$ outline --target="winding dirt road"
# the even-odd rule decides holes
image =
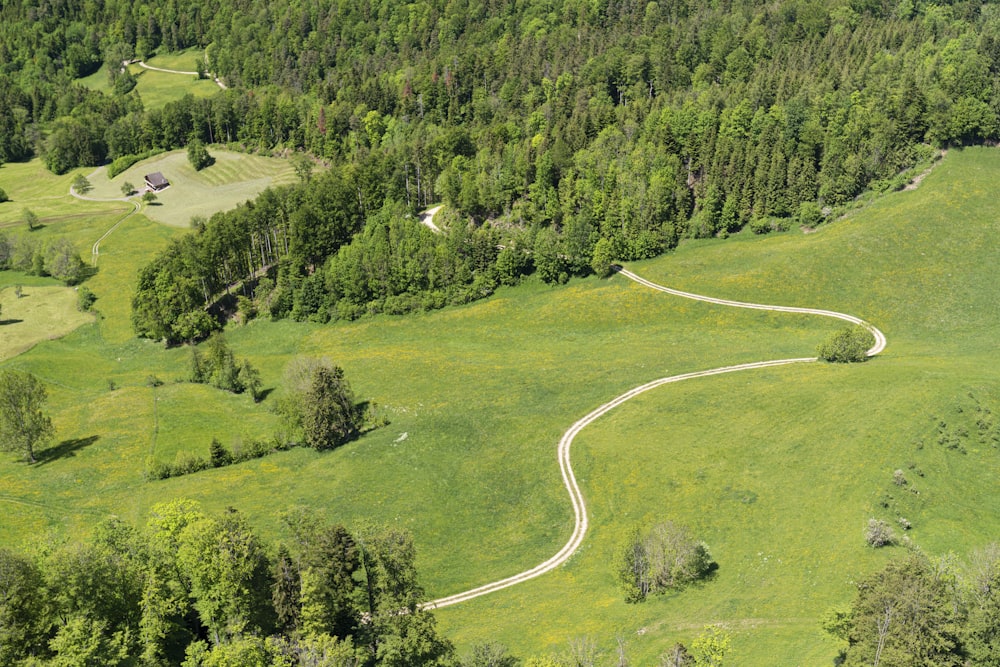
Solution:
[[[638,395],[666,384],[715,375],[791,364],[816,362],[817,357],[807,357],[755,362],[694,372],[661,378],[632,389],[597,408],[570,426],[558,443],[557,453],[564,483],[574,510],[574,530],[568,541],[554,556],[535,567],[507,578],[466,591],[425,603],[422,608],[429,609],[445,607],[473,599],[529,580],[551,571],[568,561],[582,543],[588,528],[588,519],[584,497],[579,487],[571,466],[570,449],[576,435],[595,420]],[[816,315],[835,318],[863,326],[873,334],[876,343],[866,352],[869,357],[879,354],[886,346],[886,338],[880,330],[855,316],[828,310],[760,304],[721,299],[676,290],[659,285],[619,267],[618,273],[644,286],[676,296],[725,306],[781,312]]]

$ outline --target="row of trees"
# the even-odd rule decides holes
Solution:
[[[288,544],[268,545],[234,509],[213,517],[191,501],[176,501],[154,507],[143,530],[114,519],[101,523],[87,543],[48,546],[24,555],[0,548],[0,663],[10,665],[53,658],[55,664],[182,664],[188,667],[223,665],[302,665],[329,666],[454,664],[452,645],[438,635],[432,615],[418,606],[424,595],[417,581],[412,540],[407,535],[391,529],[365,529],[352,534],[343,527],[322,522],[311,511],[297,510],[284,514]]]
[[[87,268],[74,245],[69,239],[62,237],[53,238],[43,242],[29,234],[11,235],[0,233],[0,270],[16,270],[30,275],[49,276],[55,277],[68,285],[74,285],[82,281],[87,275]],[[37,225],[37,219],[32,212],[30,218],[36,221],[32,224]]]

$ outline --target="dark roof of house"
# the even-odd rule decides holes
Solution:
[[[159,172],[155,172],[144,176],[145,180],[150,186],[157,188],[169,185],[169,183],[165,177]]]

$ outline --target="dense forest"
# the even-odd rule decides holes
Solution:
[[[476,229],[491,228],[498,247],[520,246],[528,257],[504,257],[555,282],[592,269],[593,254],[624,260],[656,256],[685,236],[725,235],[748,226],[758,233],[816,222],[866,189],[881,191],[903,185],[906,170],[933,154],[934,148],[995,140],[1000,102],[995,75],[1000,67],[1000,9],[992,4],[812,0],[720,3],[611,1],[456,2],[272,3],[254,0],[208,7],[196,0],[163,3],[79,2],[68,0],[31,5],[7,3],[0,12],[0,160],[18,160],[39,153],[53,172],[183,146],[192,140],[263,150],[302,150],[331,165],[354,194],[361,218],[398,217],[440,200]],[[195,46],[192,66],[217,75],[232,88],[207,99],[187,98],[147,111],[122,61]],[[308,261],[293,257],[282,282],[316,291],[318,280],[306,281],[363,227],[360,223]],[[389,311],[437,304],[458,288],[429,286],[426,277],[403,288],[405,307],[391,302]],[[297,312],[322,318],[358,312],[327,275],[320,305]],[[113,81],[113,95],[87,90],[73,80],[103,67]],[[470,267],[481,278],[472,295],[489,293],[498,271]],[[384,289],[360,310],[381,310],[398,289]],[[540,235],[543,266],[534,267]]]

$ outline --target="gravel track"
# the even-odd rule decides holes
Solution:
[[[583,542],[588,526],[588,519],[585,501],[572,469],[570,457],[571,445],[577,434],[594,421],[634,397],[663,385],[698,378],[741,371],[817,361],[816,356],[755,362],[723,367],[660,378],[632,389],[597,408],[570,426],[558,443],[557,453],[564,484],[574,511],[574,529],[567,543],[553,556],[535,567],[515,575],[462,592],[424,603],[421,607],[425,609],[441,608],[463,602],[519,584],[552,571],[567,562]],[[887,341],[883,333],[872,325],[854,316],[829,310],[750,303],[716,298],[680,291],[651,282],[619,266],[618,273],[644,286],[676,296],[726,306],[759,310],[816,315],[835,318],[863,326],[873,334],[876,343],[866,352],[869,357],[875,356],[884,350]]]

